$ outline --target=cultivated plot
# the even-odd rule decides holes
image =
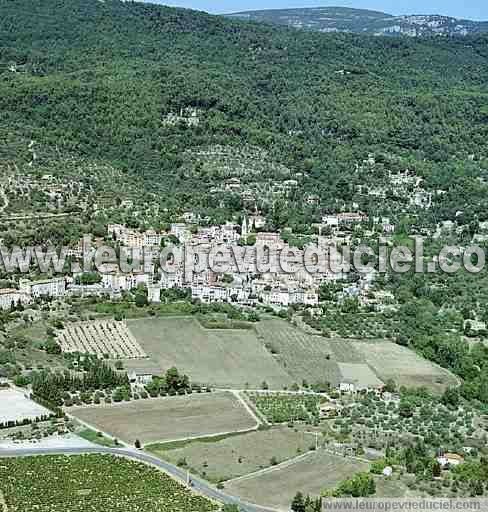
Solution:
[[[338,363],[341,373],[343,381],[353,383],[357,389],[378,389],[382,388],[384,384],[367,364],[355,363]]]
[[[100,320],[100,321],[77,322],[68,325],[57,333],[57,338],[63,352],[70,353],[77,352],[85,354],[93,354],[99,357],[107,356],[113,359],[126,359],[143,358],[147,356],[124,322]]]
[[[434,391],[442,391],[449,386],[456,386],[458,383],[456,377],[446,370],[418,356],[414,351],[391,342],[355,342],[354,347],[364,358],[365,362],[371,366],[379,377],[384,381],[392,379],[399,385],[404,385],[410,387],[414,387],[425,386]]]
[[[267,430],[248,433],[215,440],[193,441],[180,448],[166,449],[164,445],[155,445],[148,448],[152,453],[175,464],[182,460],[186,461],[189,467],[203,477],[213,482],[231,479],[257,471],[298,456],[309,451],[310,447],[315,445],[315,438],[307,432],[305,427],[294,429],[286,427],[278,427]]]
[[[107,433],[128,443],[134,443],[137,438],[144,444],[251,429],[256,426],[256,422],[243,405],[233,394],[224,392],[215,393],[195,394],[184,396],[139,400],[128,403],[112,405],[70,409],[71,414],[99,430]]]
[[[24,394],[18,391],[10,389],[0,389],[0,423],[6,423],[10,421],[21,421],[25,419],[29,419],[33,420],[39,417],[51,415],[51,411],[39,405],[25,396]]]
[[[335,360],[335,353],[336,347],[330,344],[328,340],[322,337],[308,334],[292,326],[285,321],[272,319],[259,322],[256,326],[257,333],[261,341],[293,378],[294,382],[301,383],[304,378],[310,383],[327,381],[336,386],[340,381],[340,373]]]
[[[319,450],[299,461],[282,469],[277,468],[268,472],[230,482],[225,485],[226,491],[233,495],[239,496],[246,501],[283,510],[288,511],[293,498],[298,491],[315,496],[320,495],[321,491],[335,487],[341,482],[355,473],[368,470],[368,464],[355,460],[329,454],[323,450]]]
[[[204,329],[194,318],[169,318],[165,319],[153,319],[135,320],[128,322],[129,328],[143,348],[150,356],[153,361],[163,368],[177,367],[180,371],[189,375],[193,381],[214,386],[243,389],[248,386],[252,388],[260,388],[264,380],[271,388],[280,389],[287,385],[291,385],[293,381],[287,373],[274,359],[257,337],[255,331],[246,329],[240,330],[226,329],[222,330]]]
[[[84,512],[88,511],[133,512],[188,512],[209,512],[218,510],[218,504],[210,501],[202,496],[193,493],[184,486],[157,469],[141,463],[113,456],[92,454],[92,455],[51,456],[8,458],[0,458],[0,510],[24,512]],[[1,500],[2,494],[4,499],[3,508]]]

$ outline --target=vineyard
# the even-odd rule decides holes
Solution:
[[[88,510],[95,512],[109,511],[113,512],[154,512],[163,510],[167,512],[209,512],[219,509],[217,505],[202,497],[191,493],[184,487],[163,473],[146,465],[112,456],[98,455],[86,455],[82,456],[52,456],[0,459],[0,493],[5,499],[4,510],[48,512],[84,512]]]
[[[58,341],[63,352],[71,353],[76,352],[87,354],[93,354],[99,357],[107,356],[114,359],[128,359],[145,358],[146,354],[127,327],[125,323],[114,321],[90,321],[86,322],[78,322],[67,326],[62,330],[58,332]]]
[[[281,423],[297,421],[314,422],[319,420],[319,411],[320,397],[315,395],[274,393],[248,393],[248,396],[254,405],[266,418],[270,423]]]

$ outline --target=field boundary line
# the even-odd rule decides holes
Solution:
[[[322,450],[330,454],[340,458],[353,460],[372,465],[370,464],[373,462],[367,459],[355,456],[346,455],[339,453],[333,451],[329,449],[324,447]]]
[[[281,463],[274,466],[267,467],[260,470],[225,481],[225,484],[233,483],[243,481],[250,479],[269,473],[282,470],[294,465],[304,459],[309,458],[312,454],[316,453],[316,450],[310,450],[310,451],[295,457],[286,460]]]
[[[193,436],[174,439],[168,440],[156,441],[152,441],[143,445],[144,449],[153,445],[161,445],[189,441],[187,442],[197,441],[201,439],[208,439],[222,437],[234,434],[237,435],[242,434],[251,433],[256,431],[258,427],[256,425],[255,427],[244,429],[235,430],[223,432]]]
[[[263,423],[263,420],[257,415],[251,407],[242,396],[240,392],[237,390],[230,390],[230,393],[234,395],[237,399],[244,407],[246,410],[255,421],[256,423],[254,430],[258,429]],[[264,423],[268,424],[265,420]]]

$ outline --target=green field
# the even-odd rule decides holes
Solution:
[[[191,377],[192,381],[221,387],[238,388],[244,389],[247,385],[252,388],[260,388],[264,380],[271,388],[280,389],[293,383],[286,371],[278,364],[258,339],[254,330],[247,329],[237,330],[227,329],[219,330],[203,328],[195,318],[183,318],[149,319],[128,321],[127,325],[138,341],[154,362],[164,369],[174,366]]]
[[[302,394],[268,393],[249,393],[248,397],[255,407],[266,419],[269,423],[281,423],[299,421],[305,421],[311,423],[319,418],[319,405],[321,401],[321,397],[316,395]]]
[[[262,430],[235,436],[229,436],[219,439],[196,440],[186,444],[182,447],[174,448],[170,445],[156,445],[145,447],[152,453],[175,464],[185,461],[192,471],[213,482],[227,480],[251,473],[305,453],[315,444],[315,438],[305,433],[306,428],[291,429],[286,427],[277,427],[267,430]]]
[[[165,474],[146,465],[112,456],[102,455],[85,455],[83,456],[50,456],[0,459],[0,493],[4,499],[4,510],[23,512],[107,512],[158,512],[162,510],[166,512],[208,512],[219,509],[217,505],[200,496],[192,494],[185,488]]]
[[[298,491],[315,496],[319,496],[322,490],[334,488],[341,482],[355,473],[368,470],[368,464],[330,454],[322,450],[312,453],[307,457],[282,469],[270,470],[269,472],[225,484],[225,489],[230,493],[250,502],[288,511],[291,502],[294,496]]]

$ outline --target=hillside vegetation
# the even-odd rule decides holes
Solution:
[[[268,150],[269,158],[297,172],[305,172],[304,182],[295,200],[297,216],[303,211],[301,198],[312,191],[324,199],[348,199],[351,194],[351,176],[355,163],[369,152],[400,159],[434,182],[441,180],[447,189],[470,170],[461,169],[470,153],[484,159],[486,152],[488,110],[486,106],[487,52],[486,37],[458,40],[396,40],[344,34],[330,35],[306,33],[236,21],[195,12],[139,3],[86,0],[20,0],[2,2],[0,22],[0,92],[2,161],[26,166],[26,154],[15,150],[19,141],[39,143],[36,166],[55,153],[79,159],[98,159],[144,181],[152,192],[164,195],[165,207],[194,206],[213,209],[221,199],[208,193],[215,183],[204,174],[184,172],[185,151],[193,147],[250,145]],[[198,109],[200,123],[190,128],[185,122],[167,123],[167,115],[192,106]],[[463,205],[467,210],[479,208],[473,200]],[[226,207],[240,209],[227,198]]]

